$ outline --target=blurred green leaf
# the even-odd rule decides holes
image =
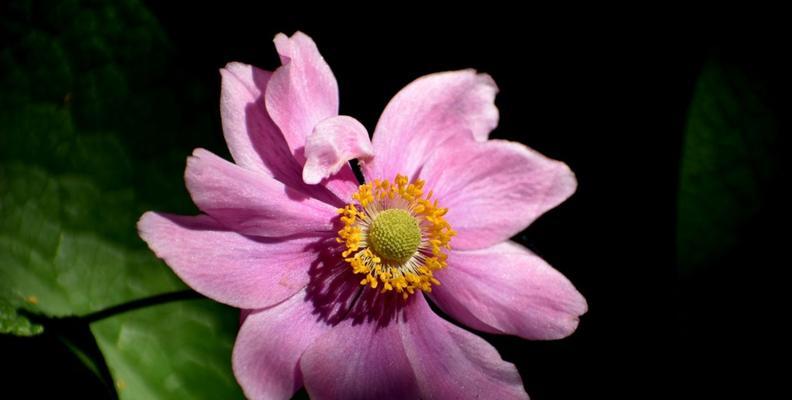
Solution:
[[[760,79],[762,75],[745,67],[720,58],[713,58],[704,67],[697,82],[689,112],[683,150],[678,201],[677,240],[679,273],[688,274],[726,256],[727,252],[739,243],[746,226],[753,220],[764,202],[777,167],[775,155],[778,129],[769,102],[769,87]]]
[[[184,83],[162,84],[175,69],[167,60],[173,57],[161,28],[140,3],[133,0],[112,3],[72,0],[12,4],[0,20],[0,32],[13,40],[0,53],[0,146],[0,295],[7,303],[49,316],[85,314],[123,302],[185,287],[169,269],[156,259],[136,235],[135,222],[144,211],[157,208],[189,213],[194,209],[183,187],[172,184],[181,180],[184,158],[190,147],[179,148],[178,119],[193,102],[172,100]],[[207,131],[184,127],[193,138]],[[134,84],[134,95],[126,90]]]
[[[29,311],[50,316],[82,315],[145,296],[178,290],[185,287],[171,271],[160,263],[142,243],[132,246],[127,246],[107,238],[125,233],[115,231],[119,225],[134,235],[134,224],[136,217],[133,193],[128,189],[106,191],[99,189],[91,179],[78,175],[53,176],[39,168],[13,163],[0,166],[0,181],[4,185],[0,196],[0,265],[0,296],[23,306]]]
[[[0,299],[0,334],[11,334],[19,336],[31,336],[39,334],[43,331],[43,328],[39,325],[31,323],[27,318],[18,314],[16,307]]]
[[[0,7],[0,35],[5,41],[0,50],[0,168],[0,332],[21,335],[35,334],[42,329],[24,317],[25,312],[39,315],[45,329],[58,321],[45,318],[84,315],[137,299],[185,289],[184,285],[147,247],[137,235],[135,224],[142,212],[153,209],[188,214],[197,212],[182,184],[184,161],[192,148],[219,141],[216,100],[209,101],[201,82],[192,81],[179,64],[161,27],[138,0],[107,2],[91,0],[21,1]],[[121,398],[235,398],[241,395],[231,373],[230,351],[238,324],[238,312],[207,301],[190,300],[114,315],[90,325],[114,377]],[[68,347],[99,376],[103,365],[90,349],[94,342],[63,336]],[[68,321],[84,324],[78,317]]]
[[[143,309],[118,315],[92,324],[91,328],[95,335],[113,375],[120,399],[227,399],[243,397],[230,369],[232,344],[227,338],[235,336],[238,325],[238,314],[222,305],[206,300],[187,300]]]

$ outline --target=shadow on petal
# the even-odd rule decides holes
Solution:
[[[406,321],[406,308],[419,294],[417,293],[404,300],[401,295],[394,292],[381,293],[379,289],[374,289],[360,284],[361,276],[354,274],[342,255],[342,248],[333,237],[323,237],[305,248],[316,252],[320,255],[311,265],[308,271],[309,282],[306,288],[306,300],[311,302],[318,320],[334,326],[347,319],[351,319],[355,325],[362,324],[376,324],[379,329],[399,320]],[[337,216],[336,227],[341,225]]]

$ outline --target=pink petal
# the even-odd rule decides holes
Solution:
[[[302,169],[295,159],[281,132],[268,115],[264,103],[264,93],[272,73],[249,65],[234,62],[226,65],[220,72],[222,77],[221,96],[221,115],[224,135],[231,154],[237,164],[248,169],[264,172],[287,185],[332,205],[339,207],[346,203],[346,198],[342,201],[324,187],[307,185],[301,180]]]
[[[481,143],[470,140],[460,141],[442,151],[436,152],[421,169],[421,177],[426,180],[426,188],[432,190],[442,207],[448,208],[446,219],[458,234],[451,241],[451,247],[459,249],[473,249],[487,247],[506,240],[522,230],[546,211],[555,207],[569,197],[576,189],[576,180],[574,174],[564,163],[550,159],[519,143],[497,140]]]
[[[433,288],[431,296],[440,308],[456,319],[475,329],[487,332],[517,335],[527,339],[546,340],[563,338],[574,332],[578,325],[579,317],[587,311],[587,302],[569,280],[539,257],[518,244],[508,241],[485,249],[469,251],[453,251],[449,253],[448,267],[434,274],[442,284]]]
[[[485,74],[477,74],[473,69],[432,74],[419,78],[402,89],[386,106],[373,135],[374,159],[363,167],[368,181],[378,178],[391,180],[398,172],[411,178],[431,153],[447,140],[456,136],[472,137],[479,141],[485,140],[498,121],[498,111],[494,104],[494,99],[498,89],[491,77]]]
[[[332,231],[333,227],[331,220],[337,216],[335,207],[308,196],[302,192],[288,187],[267,175],[239,167],[203,149],[196,149],[188,159],[185,177],[187,187],[196,205],[203,211],[212,216],[224,225],[241,233],[267,237],[274,237]]]
[[[224,228],[211,217],[204,215],[194,217],[163,214],[148,212],[143,215],[138,223],[139,234],[159,258],[163,259],[184,282],[197,291],[215,300],[235,307],[252,308],[265,307],[283,300],[307,285],[309,280],[308,269],[319,253],[311,245],[318,239],[268,240],[244,236]]]
[[[406,303],[395,296],[382,296],[371,290],[365,290],[348,317],[306,349],[300,362],[306,388],[312,399],[412,399],[416,398],[451,399],[523,399],[527,398],[516,368],[499,357],[495,349],[482,339],[443,320],[432,312],[422,294],[413,295]]]
[[[352,201],[352,196],[358,189],[360,183],[354,173],[349,164],[345,163],[337,173],[322,181],[322,185],[325,187],[340,199],[345,204]]]
[[[222,79],[220,108],[224,135],[231,154],[237,164],[246,168],[266,172],[287,184],[296,176],[300,167],[294,159],[283,136],[268,115],[264,106],[263,94],[272,73],[249,65],[238,63],[230,63],[220,70]]]
[[[265,95],[265,102],[267,110],[272,119],[281,130],[297,162],[302,165],[306,162],[305,151],[306,139],[318,123],[330,117],[337,116],[339,103],[337,82],[330,68],[321,55],[312,39],[301,32],[297,32],[291,37],[281,34],[276,35],[274,41],[283,65],[274,72],[269,82]],[[348,164],[342,167],[338,173],[325,182],[325,186],[344,201],[348,201],[357,188],[358,182]]]
[[[389,315],[375,320],[375,313],[370,313],[367,318],[363,306],[375,291],[366,289],[355,307],[361,310],[351,310],[352,316],[343,321],[308,347],[302,357],[300,364],[306,389],[312,399],[419,399],[418,387],[409,361],[401,344],[402,339],[399,324]],[[390,295],[391,300],[402,301]]]
[[[367,159],[373,156],[373,149],[367,132],[364,126],[354,118],[346,116],[339,116],[326,119],[316,125],[313,132],[308,138],[305,149],[306,162],[303,171],[303,180],[309,184],[315,184],[339,171],[349,160],[357,158]]]
[[[315,246],[320,252],[320,256],[307,270],[310,280],[306,288],[282,303],[265,310],[242,310],[240,317],[242,324],[233,353],[233,365],[235,374],[247,397],[252,399],[289,398],[303,383],[302,373],[297,365],[306,348],[348,315],[352,303],[360,292],[359,277],[353,274],[338,252],[334,238],[327,238]]]
[[[247,313],[236,340],[233,353],[233,367],[234,373],[247,398],[252,399],[289,399],[303,384],[298,364],[303,351],[331,327],[324,322],[317,320],[312,303],[306,299],[306,293],[301,291],[282,303],[268,309]]]
[[[265,93],[267,111],[283,133],[290,147],[302,164],[304,160],[302,149],[308,136],[319,122],[327,118],[338,115],[338,89],[336,81],[330,68],[321,55],[312,39],[301,32],[296,32],[291,38],[281,33],[275,36],[274,42],[283,65],[275,71]]]
[[[420,388],[422,399],[527,399],[528,396],[523,387],[520,376],[514,365],[502,360],[495,348],[481,338],[442,319],[432,312],[423,296],[418,295],[414,306],[410,308],[406,323],[400,325],[404,349],[410,361]]]

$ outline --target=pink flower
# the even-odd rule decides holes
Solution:
[[[563,275],[525,248],[508,239],[575,192],[576,180],[569,168],[518,143],[487,139],[499,116],[493,101],[498,88],[489,76],[466,70],[438,73],[419,78],[397,94],[383,112],[370,142],[365,128],[353,118],[339,115],[337,82],[310,37],[299,32],[290,37],[280,34],[274,40],[282,65],[273,72],[234,62],[222,69],[221,112],[224,134],[235,164],[199,148],[188,160],[184,179],[195,204],[206,214],[192,217],[147,212],[138,223],[141,238],[193,289],[215,300],[242,309],[243,319],[233,353],[233,372],[249,398],[288,398],[303,385],[313,398],[343,399],[470,398],[527,398],[515,366],[501,359],[494,348],[481,338],[442,319],[429,308],[427,297],[451,317],[476,330],[542,340],[563,338],[577,329],[578,317],[587,311],[586,301]],[[359,158],[367,184],[359,185],[347,161]]]

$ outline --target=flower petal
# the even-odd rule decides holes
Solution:
[[[268,240],[244,236],[223,227],[211,217],[203,215],[193,217],[146,212],[138,223],[139,234],[159,258],[163,259],[184,282],[197,291],[215,300],[235,307],[248,308],[262,308],[279,302],[306,286],[309,280],[308,268],[318,255],[316,250],[311,249],[311,243],[317,239]]]
[[[372,161],[364,165],[364,173],[368,181],[375,179],[392,179],[398,172],[411,178],[434,150],[449,138],[460,135],[481,141],[486,140],[489,133],[498,123],[498,111],[493,102],[498,89],[491,77],[485,74],[477,74],[473,69],[432,74],[419,78],[402,89],[387,105],[378,123],[373,136],[375,155]]]
[[[519,143],[499,140],[492,140],[482,143],[460,140],[442,151],[436,152],[421,169],[421,177],[426,180],[426,187],[433,191],[441,206],[449,209],[446,219],[457,233],[450,244],[458,249],[469,249],[484,248],[503,241],[518,233],[546,211],[555,207],[565,200],[575,191],[577,183],[574,175],[566,164],[550,159]]]
[[[484,398],[523,399],[527,398],[516,368],[499,357],[495,349],[482,339],[443,320],[432,312],[422,294],[411,296],[406,303],[396,296],[382,296],[377,291],[365,289],[347,318],[307,348],[300,362],[306,388],[311,398],[378,399],[434,398],[439,399],[467,399]]]
[[[326,119],[316,125],[313,132],[308,138],[305,149],[306,161],[303,171],[303,180],[309,184],[315,184],[337,172],[350,160],[356,158],[367,159],[373,156],[373,149],[367,132],[364,126],[354,118],[346,116],[339,116]]]
[[[222,79],[221,92],[221,114],[224,136],[236,164],[248,169],[264,172],[290,187],[297,189],[329,204],[339,207],[346,203],[324,187],[307,185],[301,180],[302,169],[294,157],[281,132],[268,115],[264,103],[264,93],[272,73],[246,64],[232,62],[220,71]]]
[[[296,177],[300,167],[294,159],[282,134],[266,112],[263,95],[272,73],[246,64],[232,62],[220,71],[222,79],[220,107],[224,136],[236,164],[252,170],[265,171],[287,184]]]
[[[356,314],[347,318],[308,347],[302,357],[300,365],[307,391],[312,399],[419,399],[418,387],[411,366],[401,345],[401,332],[395,317],[372,318],[375,313],[366,313],[362,304],[368,304],[375,290],[365,290],[350,314]],[[393,300],[402,301],[394,296],[388,296]],[[380,304],[372,307],[385,307]],[[375,296],[381,300],[383,296]]]
[[[306,299],[305,291],[301,291],[282,303],[268,309],[255,311],[246,314],[236,340],[232,357],[234,374],[248,399],[289,399],[303,384],[299,364],[300,358],[306,348],[331,327],[327,324],[317,320],[312,303]]]
[[[296,32],[291,38],[281,33],[275,36],[274,42],[283,65],[275,71],[265,93],[266,107],[270,115],[282,132],[285,138],[298,160],[302,163],[304,159],[302,152],[307,137],[318,123],[327,118],[338,115],[338,86],[332,71],[319,52],[313,40],[302,32]]]
[[[336,216],[336,208],[306,195],[302,192],[286,186],[269,176],[239,167],[203,149],[196,149],[188,159],[185,177],[187,187],[196,205],[203,211],[212,216],[224,225],[241,233],[266,237],[275,237],[331,231],[333,227],[331,220]]]
[[[519,374],[513,364],[503,361],[495,348],[481,338],[442,319],[431,310],[423,296],[418,295],[414,305],[410,309],[407,322],[400,325],[404,348],[417,378],[421,393],[420,398],[433,399],[528,399]]]
[[[339,100],[337,82],[330,68],[319,52],[316,45],[310,37],[301,32],[296,32],[291,38],[283,34],[276,35],[274,41],[283,65],[274,72],[269,82],[265,95],[265,104],[268,112],[272,119],[281,130],[297,162],[302,166],[306,160],[305,150],[306,140],[318,123],[330,117],[337,116]],[[350,166],[346,163],[337,174],[325,181],[325,186],[345,202],[357,188],[358,182]]]
[[[469,251],[451,251],[448,258],[448,267],[434,274],[442,284],[433,289],[431,297],[443,311],[468,326],[486,332],[516,335],[527,339],[538,340],[560,339],[573,333],[578,325],[580,316],[588,310],[586,301],[569,280],[539,257],[517,243],[508,241],[485,249]]]

